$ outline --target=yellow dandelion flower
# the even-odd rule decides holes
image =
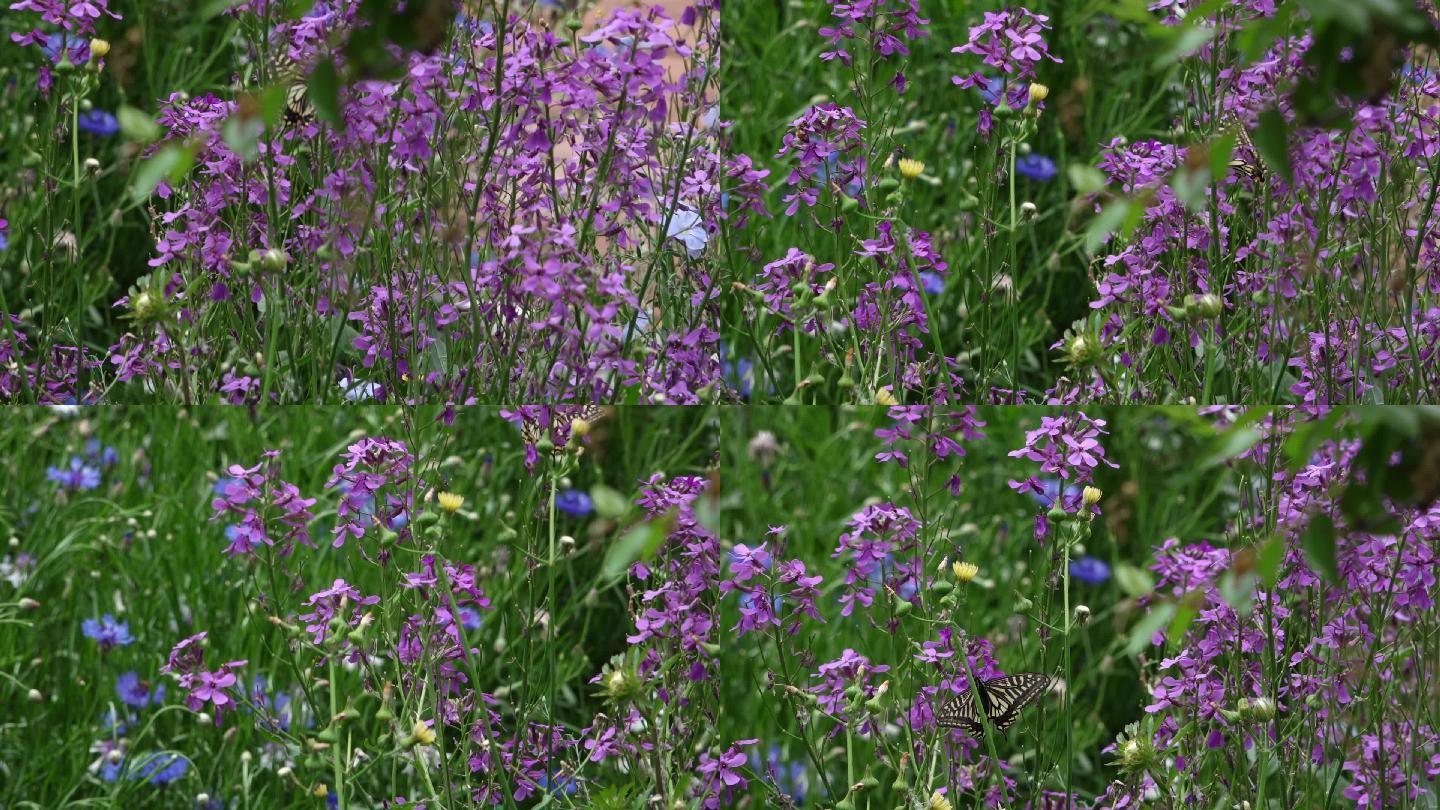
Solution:
[[[458,494],[448,492],[444,492],[439,494],[437,499],[440,506],[446,513],[454,513],[460,509],[464,501],[464,497]]]
[[[925,169],[925,164],[918,160],[907,158],[903,158],[898,161],[899,168],[903,177],[908,180],[913,180],[919,177]]]
[[[978,574],[979,570],[978,566],[974,563],[962,561],[958,561],[952,564],[952,571],[955,577],[962,582],[967,583],[971,581]]]

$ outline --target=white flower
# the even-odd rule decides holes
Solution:
[[[696,258],[702,253],[708,242],[709,235],[700,216],[696,212],[683,208],[677,208],[672,215],[666,234],[667,238],[677,238],[685,244],[688,255],[692,258]]]

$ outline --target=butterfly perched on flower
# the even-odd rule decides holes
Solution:
[[[1260,160],[1258,151],[1254,146],[1250,138],[1246,127],[1237,120],[1231,119],[1227,128],[1234,133],[1237,143],[1237,149],[1233,154],[1229,164],[1230,168],[1254,180],[1264,180],[1267,175],[1263,164]]]
[[[1051,690],[1056,680],[1050,676],[1034,673],[1019,673],[982,681],[976,680],[968,692],[952,696],[941,706],[936,718],[938,726],[962,729],[976,739],[983,738],[985,727],[978,713],[983,710],[990,724],[1001,733],[1017,720],[1022,710]]]
[[[282,47],[272,52],[269,61],[268,76],[271,81],[281,85],[285,88],[285,106],[282,112],[281,121],[285,128],[301,128],[314,123],[316,119],[315,110],[309,99],[307,85],[308,68],[294,58]]]
[[[582,430],[586,430],[605,415],[605,407],[597,405],[579,406],[556,406],[539,408],[534,415],[525,415],[520,426],[522,438],[525,444],[538,447],[544,440],[552,444],[551,454],[557,456],[563,455],[571,437],[577,426],[583,422]]]

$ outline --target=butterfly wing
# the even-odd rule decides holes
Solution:
[[[937,724],[942,727],[959,728],[977,739],[983,736],[984,728],[978,716],[975,701],[976,693],[972,690],[965,693],[953,695],[942,705],[937,715]]]
[[[988,716],[992,724],[999,731],[1005,730],[1017,720],[1022,710],[1051,690],[1055,680],[1051,676],[1035,673],[1019,673],[985,681],[981,686],[986,699]]]

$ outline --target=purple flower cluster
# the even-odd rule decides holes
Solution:
[[[1041,416],[1040,427],[1026,432],[1025,447],[1010,452],[1009,456],[1039,463],[1041,474],[1058,477],[1068,484],[1076,485],[1091,482],[1095,472],[1100,466],[1117,467],[1108,458],[1099,437],[1108,435],[1104,429],[1106,420],[1092,419],[1081,411],[1072,411],[1060,416]],[[1047,490],[1041,475],[1033,475],[1023,481],[1009,481],[1010,487],[1018,492],[1041,495]]]
[[[383,436],[376,438],[366,437],[349,446],[342,456],[343,462],[334,466],[326,489],[338,489],[341,495],[334,535],[333,546],[339,548],[349,539],[359,540],[365,537],[367,530],[378,523],[381,528],[394,530],[404,525],[412,499],[411,484],[414,458],[404,443]]]
[[[1036,68],[1046,60],[1058,63],[1063,61],[1050,53],[1042,33],[1049,29],[1048,17],[1021,7],[994,12],[985,12],[982,24],[970,27],[968,43],[952,48],[952,53],[979,56],[985,66],[999,72],[999,77],[992,78],[982,71],[976,71],[964,76],[952,76],[952,82],[963,88],[980,90],[994,108],[1004,104],[1016,110],[1029,104],[1029,80],[1036,78]],[[977,124],[978,132],[989,133],[993,123],[991,108],[981,111]]]
[[[920,557],[914,553],[921,524],[907,508],[890,503],[881,503],[866,507],[851,517],[848,531],[841,534],[833,558],[845,558],[849,563],[844,584],[844,592],[839,598],[842,616],[850,616],[857,606],[868,610],[873,606],[877,591],[908,601],[914,598],[924,578]]]
[[[231,557],[243,555],[254,557],[258,545],[275,546],[279,540],[279,556],[289,556],[297,542],[313,547],[308,527],[314,518],[310,511],[316,500],[301,497],[298,487],[279,478],[279,451],[266,451],[263,462],[251,467],[232,465],[215,485],[216,498],[212,502],[212,520],[230,518],[239,520],[227,528],[226,535],[230,542],[224,552]]]
[[[1440,526],[1440,505],[1386,507],[1400,528],[1393,536],[1337,527],[1335,550],[1338,579],[1330,580],[1313,570],[1300,542],[1314,514],[1338,514],[1336,498],[1351,476],[1362,444],[1349,440],[1324,444],[1301,468],[1274,473],[1274,496],[1267,502],[1283,551],[1274,586],[1267,589],[1251,572],[1244,551],[1170,538],[1155,549],[1156,591],[1145,600],[1152,611],[1178,600],[1195,600],[1196,614],[1177,650],[1173,648],[1154,667],[1146,721],[1135,742],[1113,745],[1128,778],[1113,784],[1098,807],[1126,808],[1168,775],[1156,765],[1159,757],[1169,758],[1182,777],[1201,767],[1203,760],[1229,751],[1263,749],[1316,772],[1340,771],[1347,779],[1341,793],[1359,807],[1403,806],[1423,793],[1440,770],[1440,732],[1407,708],[1407,696],[1421,693],[1420,672],[1406,658],[1380,652],[1409,645],[1435,605],[1437,590],[1435,537]],[[1290,435],[1288,421],[1269,423],[1256,455],[1242,463],[1258,464]],[[1187,801],[1203,803],[1215,797],[1206,781],[1189,779]],[[1152,643],[1165,644],[1166,633],[1157,631]],[[1257,514],[1253,519],[1262,528],[1268,518]]]
[[[172,648],[166,665],[161,668],[161,672],[177,676],[181,688],[189,690],[185,698],[186,706],[192,711],[199,712],[213,706],[215,724],[219,725],[225,712],[235,707],[238,693],[231,694],[238,680],[234,670],[246,665],[248,661],[240,660],[227,662],[214,671],[204,670],[204,642],[209,634],[202,632],[183,639]]]
[[[831,14],[839,21],[833,26],[821,26],[817,33],[826,40],[830,49],[821,53],[820,58],[823,62],[837,60],[847,66],[853,65],[853,57],[847,49],[847,42],[860,41],[882,61],[896,56],[910,57],[908,43],[929,35],[925,29],[930,22],[919,15],[919,0],[852,0],[848,2],[831,2]],[[906,82],[903,72],[897,71],[891,82],[898,92],[904,93]]]
[[[861,133],[867,125],[851,108],[826,103],[813,106],[791,123],[776,158],[792,157],[793,166],[785,181],[789,189],[783,198],[786,205],[785,216],[794,216],[802,203],[812,209],[818,204],[821,190],[830,187],[842,190],[849,196],[859,196],[866,173],[865,151]]]
[[[789,636],[799,635],[805,616],[824,624],[824,619],[817,606],[823,575],[809,575],[804,561],[797,559],[775,561],[767,548],[768,542],[754,548],[739,543],[729,555],[731,578],[721,581],[719,588],[722,594],[733,592],[738,593],[740,620],[734,628],[737,638],[756,631],[762,632],[771,627],[780,628]],[[769,535],[783,539],[784,527],[772,527]],[[788,613],[782,614],[783,606],[788,606]]]

